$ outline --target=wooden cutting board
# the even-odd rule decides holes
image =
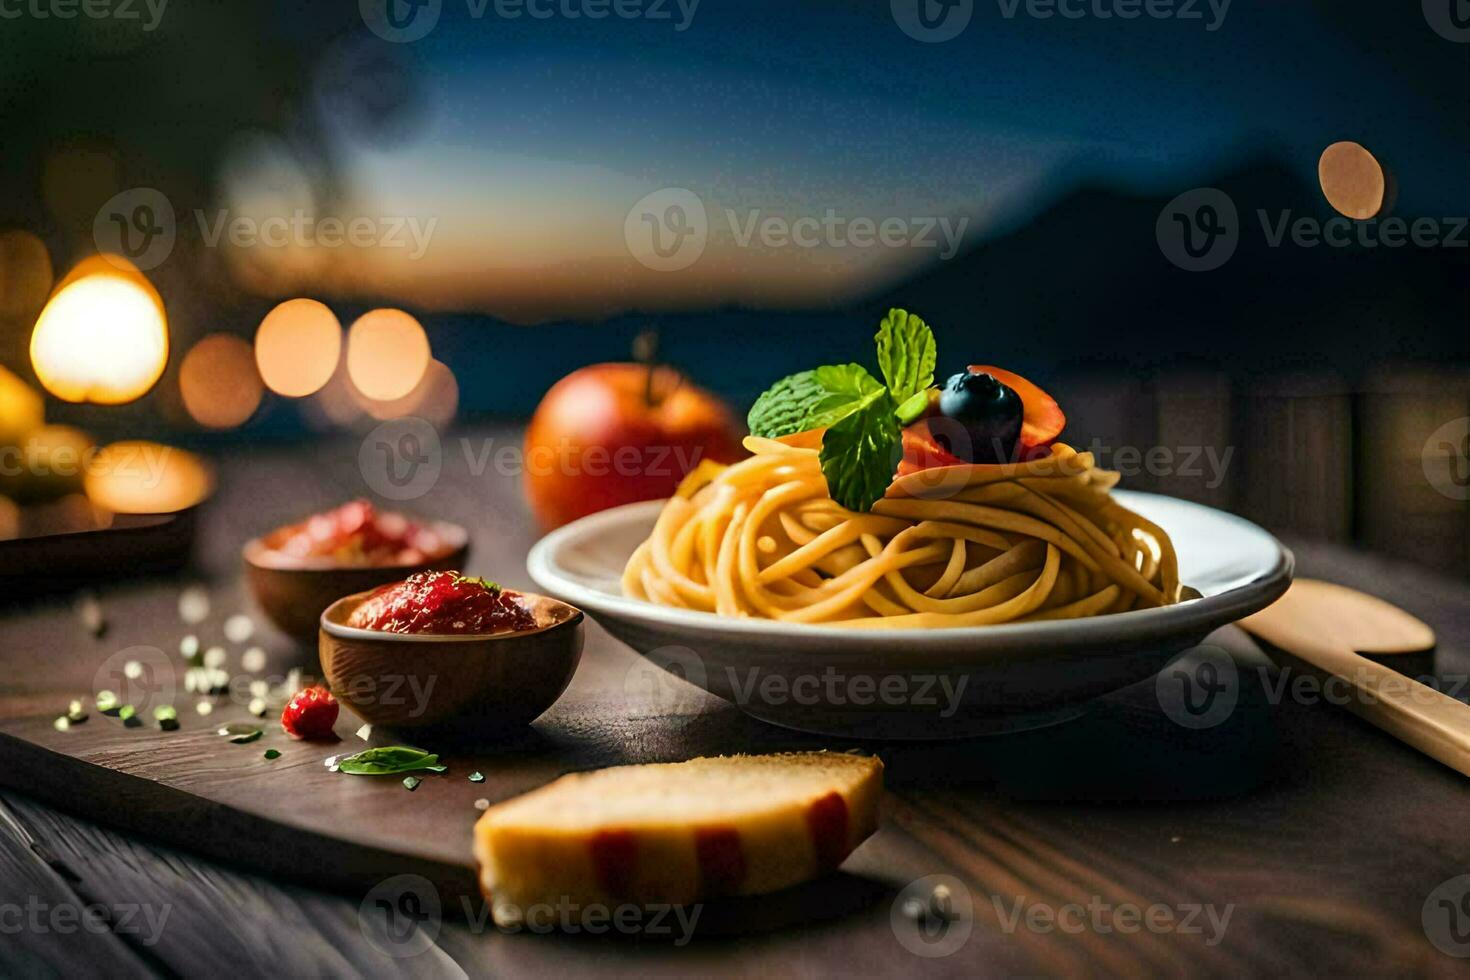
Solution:
[[[636,661],[600,634],[572,687],[555,708],[524,733],[487,745],[445,743],[381,730],[359,738],[360,721],[344,708],[336,726],[338,740],[305,742],[285,736],[275,715],[261,720],[227,698],[215,698],[209,716],[197,715],[194,695],[176,699],[181,728],[162,732],[146,710],[135,728],[91,709],[87,721],[60,732],[53,725],[72,697],[85,695],[88,689],[0,696],[0,783],[77,814],[257,870],[347,889],[362,889],[395,874],[417,873],[433,881],[445,897],[476,894],[470,836],[480,798],[494,803],[537,787],[565,772],[631,762],[670,761],[702,754],[815,746],[815,740],[753,722],[692,687],[685,702],[655,715],[624,702],[621,680]],[[411,744],[438,752],[450,769],[444,774],[416,773],[423,781],[410,793],[400,776],[356,776],[328,770],[324,760],[387,744]],[[263,728],[264,736],[246,745],[232,744],[218,732],[230,722]],[[606,731],[587,732],[588,717],[606,719]],[[681,742],[666,735],[683,727],[699,734]],[[716,714],[716,724],[690,724],[707,711]],[[267,748],[281,752],[276,759],[265,759]],[[484,774],[484,782],[470,782],[472,772]]]
[[[0,647],[0,784],[72,813],[243,867],[358,895],[395,874],[419,874],[433,882],[445,899],[477,894],[470,840],[480,798],[492,803],[526,792],[569,771],[632,763],[677,761],[701,755],[855,746],[772,727],[691,686],[670,680],[651,703],[641,659],[590,623],[582,665],[563,698],[520,737],[488,745],[448,745],[380,731],[359,739],[360,721],[343,709],[334,743],[297,742],[281,732],[276,718],[256,719],[230,698],[213,699],[209,716],[197,715],[194,695],[175,696],[181,729],[163,733],[144,711],[142,725],[130,728],[91,709],[88,721],[63,732],[52,727],[71,699],[94,694],[104,666],[138,643],[169,651],[183,674],[178,642],[187,634],[227,650],[229,672],[240,675],[243,650],[260,644],[269,657],[259,676],[279,676],[295,665],[312,672],[314,656],[261,629],[248,644],[224,639],[224,620],[251,607],[237,580],[213,586],[209,619],[192,627],[179,621],[177,587],[126,586],[102,595],[109,627],[101,638],[89,635],[67,602],[28,608]],[[991,780],[1018,795],[1153,794],[1217,795],[1239,792],[1262,776],[1256,719],[1206,732],[1197,746],[1159,714],[1151,685],[1136,696],[1107,699],[1084,721],[1021,736],[946,744],[870,745],[887,763],[890,789]],[[439,751],[449,768],[443,775],[426,774],[413,793],[396,776],[364,777],[328,771],[324,759],[397,742]],[[889,885],[903,881],[907,862],[882,831],[855,854],[848,867],[888,869]],[[851,878],[817,904],[833,914],[881,881],[870,876],[857,888]],[[266,733],[254,743],[233,745],[216,732],[231,722],[257,723]],[[788,913],[794,919],[811,918],[813,903],[797,896]],[[780,922],[780,903],[766,899],[756,909]],[[1201,773],[1198,786],[1184,786],[1181,771]],[[1221,763],[1191,767],[1200,752]],[[1100,773],[1097,787],[1077,773]],[[486,777],[481,784],[467,780],[476,770]],[[735,913],[737,930],[749,909]]]

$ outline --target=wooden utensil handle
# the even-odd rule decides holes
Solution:
[[[1466,775],[1470,775],[1470,706],[1400,673],[1347,649],[1297,638],[1286,651],[1307,664],[1341,680],[1351,688],[1351,695],[1343,705],[1367,721],[1428,755]],[[1272,638],[1263,631],[1262,636],[1270,642]],[[1242,626],[1251,629],[1248,619]]]

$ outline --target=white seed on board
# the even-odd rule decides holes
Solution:
[[[267,658],[265,651],[259,647],[249,647],[242,655],[241,664],[243,669],[250,673],[258,673],[266,668]]]
[[[212,646],[205,651],[203,658],[203,663],[206,668],[216,669],[221,667],[225,664],[227,657],[225,649],[221,646]]]
[[[178,602],[178,609],[181,620],[186,623],[193,624],[200,623],[208,617],[210,610],[210,600],[208,592],[201,586],[190,586],[181,592]]]
[[[229,617],[224,623],[224,634],[230,642],[238,644],[246,642],[253,636],[254,630],[253,620],[245,614],[236,614]]]
[[[106,621],[102,607],[96,595],[90,592],[84,592],[79,595],[76,604],[76,611],[85,629],[94,636],[101,636],[106,628]]]
[[[187,659],[191,659],[198,655],[200,647],[200,642],[197,636],[193,634],[188,634],[181,639],[180,644],[180,654]]]

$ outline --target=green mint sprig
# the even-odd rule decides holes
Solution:
[[[892,309],[881,323],[875,338],[882,383],[859,364],[830,365],[784,377],[759,397],[748,415],[749,430],[758,437],[777,438],[817,428],[826,428],[819,459],[831,498],[850,510],[865,512],[886,493],[902,454],[902,427],[922,417],[927,407],[938,353],[931,328],[920,318],[900,309]]]

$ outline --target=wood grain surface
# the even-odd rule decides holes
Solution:
[[[206,719],[181,708],[182,730],[126,729],[99,715],[65,733],[49,724],[118,652],[143,643],[176,658],[183,635],[225,647],[233,673],[246,646],[263,645],[273,674],[302,659],[300,651],[262,626],[245,645],[224,640],[224,619],[251,608],[238,572],[238,543],[267,528],[366,491],[354,442],[323,451],[259,453],[225,462],[221,495],[201,517],[202,551],[189,578],[117,582],[99,591],[109,626],[100,639],[85,631],[65,596],[12,606],[0,623],[0,819],[0,975],[279,975],[544,976],[593,971],[627,976],[1104,975],[1452,975],[1462,964],[1431,945],[1422,920],[1431,891],[1470,869],[1463,780],[1328,703],[1292,693],[1249,640],[1232,628],[1213,637],[1240,670],[1236,709],[1213,728],[1186,729],[1166,715],[1152,682],[1108,698],[1081,720],[1038,732],[962,742],[863,747],[884,757],[890,790],[880,831],[832,877],[780,897],[709,905],[690,941],[652,935],[503,934],[463,903],[475,798],[503,799],[571,769],[723,752],[847,746],[766,726],[696,689],[672,685],[655,696],[628,679],[640,659],[592,625],[583,664],[565,697],[521,740],[445,751],[451,768],[409,793],[398,783],[327,773],[320,757],[362,745],[344,719],[342,747],[325,749],[270,736],[248,746],[227,745],[210,732],[243,708],[220,706]],[[481,448],[516,442],[514,430],[489,429],[445,441],[443,477],[415,506],[474,529],[472,572],[527,588],[522,559],[533,539],[512,474],[473,471]],[[1449,679],[1466,674],[1470,600],[1461,584],[1345,551],[1292,542],[1305,573],[1366,589],[1407,608],[1439,632],[1438,671]],[[926,944],[899,901],[910,882],[944,874],[970,898],[968,913]],[[381,889],[402,874],[428,878],[441,912],[419,920],[406,947],[380,941]],[[199,625],[179,621],[179,590],[195,582],[208,588],[212,609]],[[100,929],[66,928],[57,910],[91,908],[108,917]],[[1127,910],[1155,908],[1155,927],[1128,928]],[[967,935],[947,957],[931,953],[963,928]]]

